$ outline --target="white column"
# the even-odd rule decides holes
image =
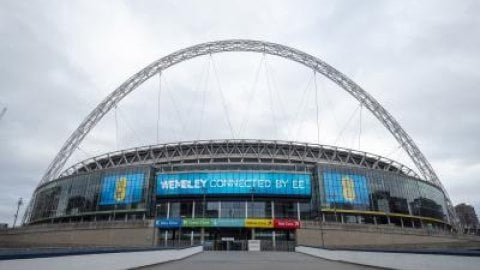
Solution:
[[[168,244],[168,230],[165,230],[164,238],[164,242],[165,248]],[[167,219],[169,218],[170,214],[170,202],[167,202]]]
[[[297,219],[300,220],[301,219],[300,210],[300,204],[297,200]]]
[[[275,229],[273,229],[272,234],[272,242],[273,250],[276,250],[276,233]]]
[[[275,213],[274,208],[274,202],[272,199],[271,204],[271,215],[273,220],[275,218],[275,214],[274,211]]]
[[[221,201],[218,201],[217,205],[218,207],[218,218],[221,218],[222,214],[221,216],[221,211],[222,207],[221,206]]]
[[[272,244],[274,251],[276,248],[276,234],[275,229],[272,229]],[[274,201],[272,199],[271,204],[272,214],[271,212],[272,222],[275,217],[274,205]]]
[[[154,247],[158,246],[158,230],[159,230],[156,226],[156,218],[154,218],[153,221],[153,229],[154,227],[153,232],[153,245]],[[156,212],[156,209],[155,210]]]
[[[192,218],[195,218],[195,200],[193,201],[192,210]],[[192,228],[190,240],[191,240],[191,244],[193,247],[194,237],[194,232]]]

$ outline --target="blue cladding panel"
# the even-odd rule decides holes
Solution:
[[[144,174],[136,173],[138,174],[125,174],[121,175],[105,176],[102,181],[101,200],[99,205],[124,204],[133,203],[138,202],[142,200],[144,180]]]
[[[326,200],[329,203],[346,203],[362,205],[369,205],[368,189],[366,177],[362,175],[331,172],[324,172],[323,177]]]
[[[248,195],[252,194],[259,195],[273,195],[296,196],[309,197],[311,194],[311,174],[306,173],[270,172],[259,172],[245,171],[225,172],[196,172],[174,173],[164,173],[158,174],[156,178],[157,184],[156,194],[162,196],[193,195]]]

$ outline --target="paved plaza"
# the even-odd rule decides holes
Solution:
[[[240,251],[236,252],[203,252],[186,259],[154,266],[142,268],[140,269],[182,270],[225,270],[254,270],[258,269],[287,270],[308,270],[312,269],[319,270],[323,269],[334,270],[361,270],[380,269],[375,268],[345,263],[331,261],[313,257],[299,253],[291,252],[244,252]]]

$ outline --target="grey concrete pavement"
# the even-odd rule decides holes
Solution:
[[[319,270],[323,269],[330,270],[365,270],[380,269],[370,267],[351,264],[332,261],[317,258],[299,253],[291,252],[244,252],[240,251],[222,252],[215,252],[211,251],[201,253],[182,260],[148,267],[141,268],[142,270],[147,269],[174,270],[218,270],[222,269],[233,270],[254,270],[258,269],[287,270],[308,270],[312,269]]]

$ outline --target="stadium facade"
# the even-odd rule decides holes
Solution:
[[[368,153],[330,146],[281,141],[233,140],[183,142],[138,148],[110,153],[81,162],[68,169],[59,178],[39,186],[34,193],[31,212],[27,224],[114,221],[128,221],[142,219],[156,220],[157,243],[170,245],[178,241],[191,241],[195,243],[206,243],[217,249],[221,249],[228,245],[244,245],[248,239],[259,239],[271,244],[294,243],[296,230],[305,222],[313,221],[381,225],[416,228],[429,228],[449,230],[451,226],[446,207],[446,198],[441,188],[420,178],[413,170],[392,160]]]

